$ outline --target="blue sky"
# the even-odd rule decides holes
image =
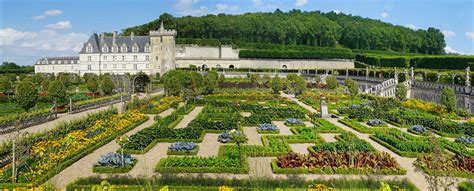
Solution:
[[[429,27],[436,27],[444,32],[448,51],[466,54],[474,54],[474,25],[473,20],[474,0],[348,0],[226,0],[102,0],[0,0],[0,61],[12,61],[22,65],[32,65],[36,59],[47,56],[57,56],[76,55],[84,42],[92,32],[100,32],[119,31],[124,28],[149,22],[159,17],[162,13],[167,12],[175,16],[215,14],[219,13],[238,14],[248,12],[272,12],[277,8],[286,11],[294,8],[308,11],[319,10],[324,12],[335,11],[377,19],[387,22],[408,27],[425,29]]]

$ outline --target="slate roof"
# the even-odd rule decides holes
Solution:
[[[36,65],[56,64],[78,64],[79,62],[79,57],[77,56],[69,56],[65,57],[47,57],[39,59],[35,64]]]
[[[113,37],[105,37],[102,39],[95,33],[93,33],[89,39],[84,45],[80,52],[81,53],[86,53],[86,48],[89,43],[92,45],[93,51],[90,53],[98,53],[102,52],[102,47],[106,46],[110,47],[108,53],[111,53],[111,49],[114,44],[113,45],[114,41],[116,45],[119,49],[119,53],[121,53],[120,47],[121,47],[125,44],[127,47],[127,52],[132,52],[132,48],[135,44],[139,46],[139,51],[137,52],[144,52],[144,48],[148,42],[149,45],[150,40],[150,36],[133,36],[133,38],[130,36],[120,36],[116,37],[115,42]]]

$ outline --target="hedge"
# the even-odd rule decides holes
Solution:
[[[268,50],[239,50],[239,58],[252,58],[275,59],[354,59],[355,55],[351,53],[338,52],[322,51],[300,51],[290,50],[286,51]]]
[[[357,62],[358,61],[370,65],[384,67],[409,67],[431,69],[441,69],[462,70],[467,69],[465,68],[470,67],[472,72],[474,70],[474,56],[410,56],[389,56],[369,54],[357,54],[355,58]]]

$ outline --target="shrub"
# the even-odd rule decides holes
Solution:
[[[299,124],[304,124],[304,122],[302,120],[294,118],[287,118],[286,121],[286,123],[294,125]]]
[[[458,142],[460,142],[466,144],[474,144],[474,139],[473,137],[465,136],[460,136],[462,137],[459,137],[455,140]]]
[[[384,127],[388,126],[386,122],[382,120],[378,119],[370,119],[367,123],[368,125],[376,127]]]
[[[338,84],[337,78],[334,76],[328,76],[326,79],[326,83],[328,88],[330,89],[334,89],[337,88]]]
[[[441,103],[446,107],[449,112],[451,112],[455,110],[457,106],[457,102],[456,95],[453,89],[449,87],[447,87],[443,89],[441,93]]]
[[[122,163],[122,155],[117,153],[112,153],[112,152],[101,156],[98,160],[96,164],[93,166],[99,166],[116,167],[120,167],[128,165],[133,165],[133,164],[136,159],[130,155],[128,154],[124,154],[123,157],[123,166]]]
[[[264,123],[266,124],[260,124],[258,130],[263,131],[276,131],[280,129],[275,125],[273,124]]]
[[[420,125],[413,125],[415,126],[411,126],[408,130],[409,132],[420,133],[427,133],[428,131],[427,129]]]
[[[190,152],[195,149],[196,149],[197,145],[193,142],[176,142],[172,144],[169,147],[170,150],[176,152],[182,151],[183,152]]]

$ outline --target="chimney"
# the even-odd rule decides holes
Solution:
[[[117,31],[114,31],[113,34],[113,42],[111,43],[115,44],[117,37]]]
[[[131,33],[130,37],[133,42],[134,35],[134,32],[131,32]]]
[[[159,30],[162,31],[164,31],[164,27],[163,20],[160,25],[160,26]]]

